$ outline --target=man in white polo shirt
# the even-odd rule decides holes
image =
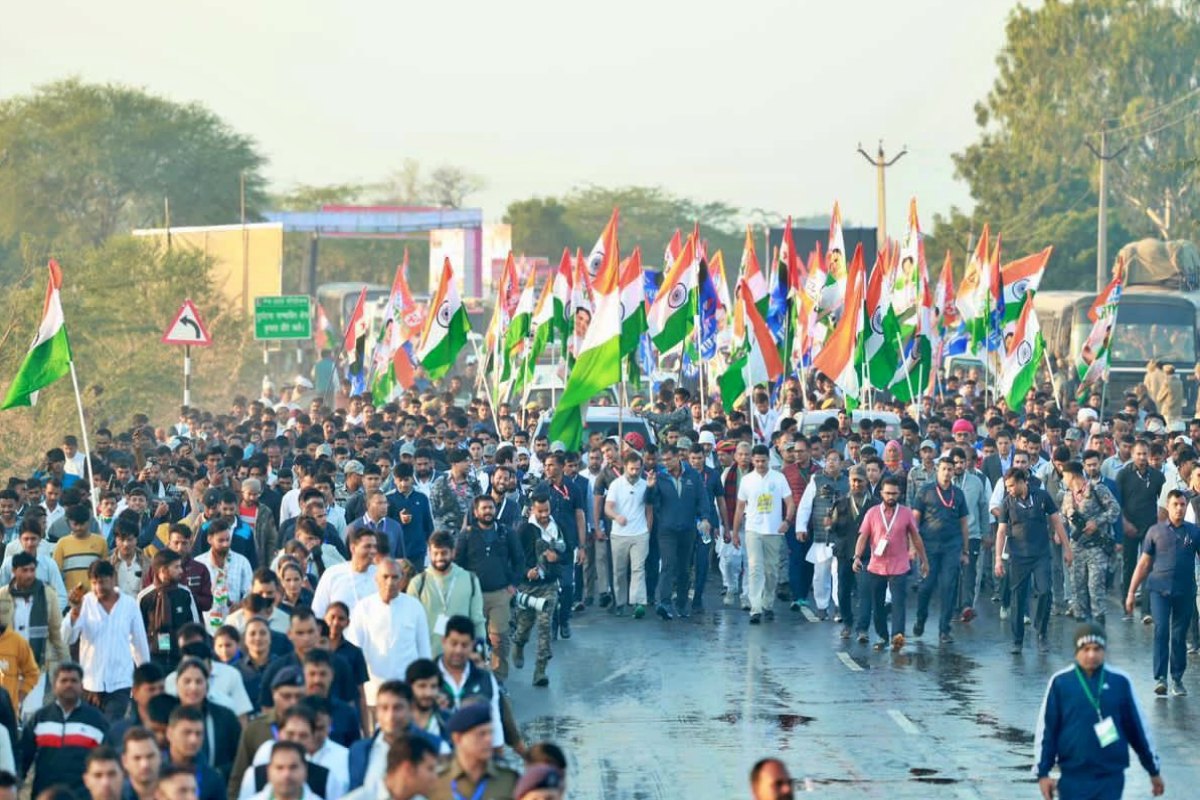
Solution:
[[[769,449],[764,445],[756,445],[751,452],[753,471],[743,477],[739,486],[732,533],[734,547],[740,546],[741,522],[745,522],[745,549],[748,562],[748,593],[751,605],[750,624],[759,624],[765,615],[768,622],[774,619],[773,607],[778,571],[775,567],[781,560],[784,543],[783,537],[794,525],[796,505],[787,482],[780,472],[769,469]]]
[[[652,520],[651,505],[654,499],[656,478],[653,470],[647,478],[642,478],[642,458],[635,451],[625,455],[623,474],[611,482],[605,497],[605,516],[612,520],[611,540],[615,598],[614,613],[621,617],[628,602],[634,604],[633,615],[636,619],[644,618],[647,599],[645,564],[649,548],[649,530]]]

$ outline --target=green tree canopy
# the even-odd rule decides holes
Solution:
[[[1109,164],[1109,257],[1127,240],[1148,236],[1194,239],[1200,232],[1197,201],[1189,188],[1197,179],[1196,158],[1200,148],[1200,15],[1196,1],[1168,2],[1162,0],[1048,0],[1038,8],[1017,7],[1007,22],[1007,42],[998,57],[999,75],[987,96],[975,106],[980,139],[953,157],[957,175],[967,181],[975,207],[969,212],[957,209],[935,218],[935,233],[927,248],[933,262],[949,247],[962,265],[971,239],[986,221],[1002,232],[1005,252],[1014,256],[1055,244],[1055,253],[1044,288],[1090,288],[1093,284],[1096,256],[1098,162],[1086,145],[1100,146],[1100,130],[1108,130],[1107,153],[1123,153]]]
[[[237,222],[240,212],[239,180],[244,174],[247,206],[252,214],[262,206],[265,182],[260,171],[265,162],[250,138],[238,133],[208,109],[196,104],[179,104],[128,86],[88,84],[72,79],[43,86],[31,94],[0,101],[0,153],[5,154],[0,169],[0,238],[29,235],[67,244],[99,244],[112,235],[137,227],[163,224],[165,197],[170,199],[172,225],[198,225]]]

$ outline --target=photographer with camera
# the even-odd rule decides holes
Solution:
[[[1081,621],[1092,620],[1104,626],[1107,594],[1106,581],[1110,561],[1115,551],[1115,541],[1112,535],[1112,526],[1120,517],[1120,508],[1110,490],[1101,483],[1094,483],[1088,480],[1079,462],[1069,462],[1063,466],[1063,482],[1066,489],[1061,506],[1061,514],[1067,525],[1070,540],[1074,546],[1074,560],[1072,567],[1075,617]]]
[[[549,684],[545,669],[551,656],[551,629],[558,597],[558,581],[562,570],[571,568],[566,541],[551,513],[551,498],[546,491],[537,490],[530,499],[531,513],[527,522],[521,526],[517,536],[524,555],[524,563],[529,565],[517,587],[516,602],[516,629],[514,637],[512,659],[513,667],[524,668],[524,648],[536,619],[537,627],[537,649],[533,685],[541,688]]]

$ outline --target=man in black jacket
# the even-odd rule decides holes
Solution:
[[[85,758],[89,750],[100,745],[109,727],[109,722],[98,709],[83,702],[83,670],[77,663],[65,662],[58,667],[53,677],[54,702],[38,710],[24,727],[21,744],[20,769],[24,776],[32,765],[35,769],[31,792],[34,798],[44,789],[55,784],[63,784],[78,794],[83,791],[82,778]]]
[[[524,648],[536,618],[538,629],[537,650],[533,686],[548,686],[546,667],[551,656],[551,629],[558,597],[557,584],[562,570],[571,568],[568,545],[551,511],[551,498],[543,490],[536,490],[531,499],[531,518],[521,528],[518,534],[525,562],[530,565],[518,586],[519,591],[513,654],[513,664],[518,668],[524,667]]]
[[[455,563],[477,575],[483,595],[484,612],[488,627],[488,637],[493,649],[493,664],[496,675],[502,679],[507,677],[507,635],[511,618],[510,599],[525,570],[519,544],[516,535],[495,525],[495,502],[489,495],[482,495],[473,500],[474,524],[457,535]]]
[[[181,659],[177,642],[180,629],[189,622],[201,623],[202,619],[191,592],[181,584],[182,572],[182,562],[179,554],[170,550],[156,552],[151,566],[155,583],[139,593],[137,600],[147,635],[152,659],[170,673]]]
[[[862,521],[868,509],[880,502],[879,497],[868,491],[867,471],[859,464],[849,470],[849,494],[836,501],[831,512],[832,525],[830,529],[834,555],[838,564],[838,603],[843,623],[841,639],[849,639],[853,630],[858,629],[860,642],[866,643],[871,613],[871,604],[867,592],[862,592],[857,614],[854,605],[856,574],[853,569],[854,552]]]
[[[574,581],[574,563],[584,555],[580,543],[580,532],[586,531],[585,494],[575,482],[566,480],[564,473],[565,460],[562,453],[550,452],[544,459],[544,471],[545,479],[535,486],[532,494],[544,494],[549,499],[551,515],[565,543],[564,562],[558,573],[562,596],[561,602],[557,604],[553,619],[561,637],[568,640],[571,636],[570,622],[575,590]],[[526,564],[530,563],[526,549]]]

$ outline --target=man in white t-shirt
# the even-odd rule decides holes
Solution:
[[[652,505],[656,491],[654,470],[646,479],[642,477],[642,459],[635,451],[624,456],[624,472],[611,482],[605,496],[604,515],[612,521],[611,540],[615,600],[613,613],[622,617],[626,604],[634,603],[633,616],[639,619],[645,616],[647,593],[645,575],[645,564],[649,548],[649,529],[652,522]]]
[[[764,445],[756,445],[752,450],[751,456],[753,471],[743,477],[739,486],[732,532],[734,547],[740,546],[741,523],[745,521],[745,546],[748,563],[748,593],[751,605],[750,624],[759,624],[765,615],[768,622],[774,619],[773,605],[778,575],[777,565],[781,559],[784,545],[784,537],[794,524],[796,505],[787,482],[780,472],[769,469],[769,449]]]

